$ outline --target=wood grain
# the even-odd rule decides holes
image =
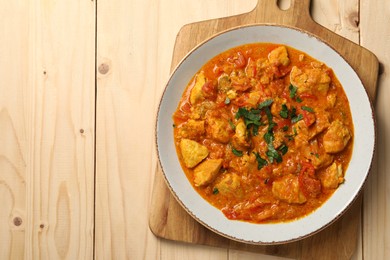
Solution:
[[[297,244],[282,248],[278,247],[262,248],[256,251],[198,245],[156,238],[149,229],[148,220],[152,207],[150,203],[157,162],[154,147],[154,118],[160,95],[169,76],[175,37],[184,24],[245,13],[254,8],[257,0],[79,0],[60,1],[56,0],[0,0],[0,229],[0,259],[93,259],[93,253],[97,259],[247,259],[286,259],[275,254],[298,258],[302,255],[310,256],[307,247],[318,246],[319,240],[305,246]],[[381,62],[376,109],[378,133],[377,156],[364,191],[363,217],[357,249],[351,259],[390,259],[389,197],[390,181],[388,174],[390,160],[389,77],[390,54],[388,48],[390,44],[390,2],[383,0],[357,0],[333,1],[312,0],[310,10],[314,20],[329,29],[373,51]],[[289,6],[289,0],[273,0],[285,9]],[[96,116],[96,148],[94,144],[95,121],[94,113],[95,104],[98,112]],[[200,234],[201,240],[213,240]],[[295,250],[302,250],[298,255],[291,254]],[[96,181],[94,183],[94,167],[96,167]],[[96,199],[94,200],[94,185],[96,185]],[[96,150],[96,166],[93,161]],[[96,215],[96,231],[93,219]]]
[[[171,196],[161,177],[161,169],[158,169],[155,180],[155,187],[152,199],[152,210],[150,220],[151,230],[158,236],[169,239],[201,244],[248,250],[270,254],[298,258],[309,259],[326,255],[330,259],[338,256],[344,259],[350,259],[355,251],[359,229],[360,219],[361,198],[360,197],[350,210],[337,222],[317,235],[299,242],[277,246],[251,246],[227,240],[207,230],[190,217],[186,213]],[[310,0],[305,1],[292,1],[289,9],[283,11],[278,8],[274,1],[259,1],[257,6],[251,13],[220,19],[210,20],[187,25],[181,28],[176,40],[171,69],[173,69],[186,53],[198,43],[218,32],[240,25],[265,22],[290,25],[307,30],[321,37],[340,52],[357,72],[361,78],[372,100],[376,97],[376,83],[378,64],[376,57],[370,52],[354,43],[335,34],[314,22],[310,15]],[[359,65],[363,62],[373,69],[363,70]],[[335,234],[344,234],[337,239],[333,239]],[[346,255],[339,255],[340,250]],[[180,221],[181,225],[177,225]]]
[[[91,2],[67,1],[2,1],[0,14],[3,20],[0,33],[2,37],[0,65],[0,94],[0,195],[2,207],[0,215],[0,259],[6,259],[54,259],[58,258],[85,259],[92,257],[93,249],[94,127],[94,40],[95,3]]]
[[[365,259],[386,259],[390,257],[390,227],[389,223],[390,217],[390,179],[389,175],[390,163],[390,105],[389,101],[390,95],[390,52],[388,48],[390,45],[390,34],[389,27],[383,29],[381,24],[389,24],[390,1],[363,1],[361,5],[361,35],[360,40],[361,44],[376,53],[381,64],[380,73],[378,83],[378,92],[376,106],[377,132],[377,151],[372,172],[364,191],[363,232],[364,236],[363,245]]]

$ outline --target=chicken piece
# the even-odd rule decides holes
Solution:
[[[261,91],[253,91],[249,93],[248,97],[245,102],[248,106],[253,108],[257,107],[257,106],[262,95]]]
[[[240,173],[243,176],[245,176],[257,169],[257,165],[256,156],[252,153],[249,154],[243,154],[243,156],[239,157],[232,157],[234,158],[229,161],[229,167],[235,171]]]
[[[288,174],[273,182],[272,185],[272,192],[275,197],[281,200],[285,201],[289,203],[295,203],[300,204],[305,203],[307,199],[300,189],[299,184],[298,177],[292,174]]]
[[[330,125],[327,131],[324,135],[323,140],[323,144],[324,148],[327,153],[336,153],[342,151],[346,146],[351,138],[351,133],[349,129],[339,120],[334,120]]]
[[[309,129],[304,122],[305,121],[298,121],[293,128],[296,132],[296,134],[294,138],[294,141],[297,147],[300,147],[308,144],[310,137]]]
[[[287,66],[290,62],[290,60],[288,56],[287,48],[284,46],[280,46],[271,51],[268,56],[268,59],[270,63],[278,66],[279,65]]]
[[[203,135],[205,132],[205,130],[204,121],[198,120],[189,119],[186,123],[184,123],[179,126],[178,127],[178,135],[183,138],[192,139],[196,139]]]
[[[297,136],[295,138],[295,142],[297,146],[298,147],[302,147],[301,146],[306,144],[315,137],[322,132],[328,128],[330,124],[329,119],[329,113],[325,111],[319,111],[315,113],[315,123],[309,126],[302,120],[298,122],[295,124],[295,128],[297,132]]]
[[[194,170],[194,182],[195,186],[203,186],[208,184],[212,182],[217,176],[221,167],[223,160],[224,159],[208,159],[199,164]]]
[[[265,85],[269,84],[271,79],[269,75],[266,72],[270,65],[270,63],[268,59],[259,59],[256,61],[256,65],[257,77],[261,78],[260,79],[260,83],[264,85]]]
[[[194,85],[190,93],[190,103],[193,105],[204,99],[204,95],[202,89],[203,85],[206,83],[206,79],[203,71],[201,71],[196,77]]]
[[[191,168],[195,167],[197,165],[204,159],[208,156],[209,153],[208,148],[200,144],[195,141],[188,139],[181,139],[180,145],[181,153],[183,157],[183,161],[186,167]]]
[[[343,174],[342,165],[335,162],[333,164],[326,169],[324,173],[320,177],[321,182],[323,187],[331,189],[336,189],[339,185],[340,184],[344,182],[344,178]]]
[[[336,93],[331,93],[327,95],[327,103],[329,108],[333,108],[335,105],[337,98],[337,97]]]
[[[318,140],[312,140],[309,145],[305,147],[304,153],[306,158],[309,159],[309,160],[316,170],[317,169],[323,168],[328,166],[332,163],[334,158],[333,155],[326,153],[323,148],[320,147],[317,141]]]
[[[331,80],[329,76],[326,72],[321,69],[317,68],[307,69],[303,71],[297,67],[293,65],[290,75],[290,83],[297,87],[298,94],[316,92],[321,94],[326,95],[328,91],[330,82]]]
[[[293,158],[287,158],[287,160],[283,159],[282,163],[275,165],[272,171],[272,175],[276,177],[280,177],[284,175],[291,174],[296,174],[300,171],[299,170],[300,165],[295,162],[297,161]]]
[[[207,133],[215,140],[221,143],[228,143],[230,139],[231,126],[229,124],[227,120],[223,118],[218,118],[213,116],[208,118],[207,119],[208,126],[206,129]]]
[[[219,193],[225,195],[236,191],[240,186],[240,178],[237,174],[233,173],[226,173],[218,182],[215,186],[214,188],[218,189]]]
[[[330,115],[328,112],[321,110],[320,111],[316,111],[315,116],[316,120],[315,123],[310,132],[310,139],[314,138],[314,137],[328,128],[330,124],[330,119],[329,121]]]
[[[241,119],[240,119],[237,124],[235,128],[235,133],[233,137],[232,138],[232,143],[234,148],[241,150],[245,150],[249,148],[250,146],[250,141],[246,126],[243,120]]]

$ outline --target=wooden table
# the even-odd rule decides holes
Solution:
[[[154,119],[159,99],[169,75],[173,46],[177,32],[186,23],[247,12],[254,8],[258,0],[145,0],[80,0],[58,1],[18,0],[8,1],[2,0],[0,6],[0,193],[0,259],[260,259],[280,259],[279,257],[256,254],[251,252],[186,244],[156,238],[148,228],[151,194],[157,162],[154,144]],[[383,0],[359,0],[337,1],[312,0],[311,12],[316,21],[333,31],[371,50],[381,61],[377,101],[375,105],[378,135],[377,152],[372,171],[364,190],[363,205],[358,244],[353,259],[390,259],[390,179],[387,175],[390,164],[390,95],[388,70],[390,65],[390,2]],[[288,8],[288,1],[279,1],[282,8]]]

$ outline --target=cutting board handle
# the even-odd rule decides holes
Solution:
[[[258,0],[258,3],[253,11],[255,18],[258,22],[271,23],[276,23],[280,24],[297,26],[298,25],[302,28],[307,28],[312,27],[316,25],[310,14],[310,8],[311,0],[290,0],[290,6],[287,10],[283,10],[279,8],[278,4],[278,0]]]

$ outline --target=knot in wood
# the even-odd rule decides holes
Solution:
[[[99,65],[98,69],[99,73],[103,74],[103,75],[108,73],[109,69],[109,65],[107,63],[103,63]]]
[[[19,226],[22,225],[23,221],[22,222],[22,218],[18,217],[16,217],[13,219],[13,223],[15,226]]]
[[[356,12],[352,12],[352,13],[348,15],[348,19],[350,24],[355,28],[359,28],[360,21],[359,18],[359,14]]]

